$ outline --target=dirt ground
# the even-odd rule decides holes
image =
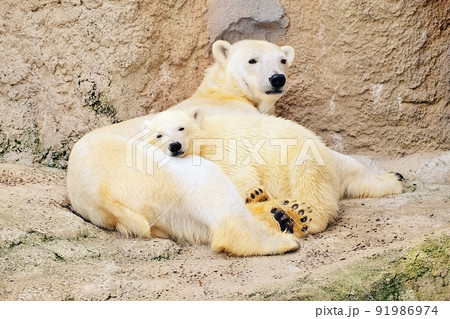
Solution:
[[[347,277],[346,270],[356,264],[365,262],[365,258],[393,249],[405,249],[433,236],[450,234],[450,152],[430,154],[417,154],[391,160],[375,156],[356,156],[376,171],[399,171],[407,178],[405,194],[379,199],[344,200],[341,204],[339,219],[323,233],[305,239],[299,251],[281,256],[237,258],[211,252],[210,247],[175,243],[170,240],[155,239],[149,240],[122,238],[118,233],[102,230],[83,220],[70,211],[65,188],[65,171],[39,166],[5,163],[0,163],[0,300],[197,300],[250,299],[261,291],[280,291],[292,289],[293,284],[301,290],[301,278],[320,279],[322,285],[326,285],[326,274],[335,271]],[[356,286],[363,290],[366,283],[362,281]]]

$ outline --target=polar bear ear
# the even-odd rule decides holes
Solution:
[[[231,44],[228,42],[223,40],[219,40],[215,42],[214,42],[212,46],[212,53],[215,60],[215,61],[221,63],[219,64],[224,64],[226,61],[229,55],[231,47]]]
[[[290,46],[283,46],[280,48],[284,54],[286,54],[288,65],[288,66],[292,66],[291,65],[294,59],[295,54],[295,50]]]
[[[200,108],[196,108],[192,110],[191,113],[192,118],[199,124],[197,125],[201,125],[203,120],[203,112]]]

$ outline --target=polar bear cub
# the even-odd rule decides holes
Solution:
[[[152,174],[127,166],[127,143],[130,139],[116,133],[122,128],[118,123],[113,132],[103,128],[87,134],[74,146],[70,156],[67,178],[68,193],[73,209],[84,218],[105,229],[116,230],[127,236],[171,238],[180,241],[210,244],[215,251],[223,251],[233,255],[243,256],[279,254],[297,249],[299,244],[293,235],[273,230],[254,218],[231,181],[217,165],[210,161],[202,160],[200,164],[193,166],[194,157],[173,158],[163,166],[155,168]],[[150,157],[141,159],[152,165],[164,158],[165,154],[156,148],[151,149],[140,144],[149,151],[144,154]],[[141,117],[134,126],[139,128],[143,121]]]

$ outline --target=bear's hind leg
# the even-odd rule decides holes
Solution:
[[[290,185],[290,192],[289,197],[299,199],[303,202],[307,203],[307,206],[311,211],[308,228],[308,234],[314,234],[323,231],[327,228],[328,224],[334,220],[338,213],[339,205],[339,190],[338,177],[330,165],[321,165],[313,161],[305,161],[299,165],[291,166]],[[331,163],[327,153],[322,153],[325,159],[325,163]]]
[[[333,151],[333,154],[337,160],[337,167],[340,173],[341,193],[341,198],[357,198],[380,197],[390,195],[394,195],[402,193],[404,186],[404,177],[399,173],[388,173],[377,175],[372,172],[362,164],[353,158]]]
[[[112,199],[108,196],[103,196],[102,201],[102,209],[115,217],[115,229],[125,236],[128,237],[135,237],[150,238],[152,237],[149,223],[146,218],[130,209],[123,204],[118,201]]]

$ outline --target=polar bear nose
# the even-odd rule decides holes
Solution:
[[[180,151],[182,147],[181,143],[177,142],[173,142],[175,143],[171,143],[168,147],[169,151],[174,154],[176,154]]]
[[[282,74],[273,74],[269,79],[270,84],[275,88],[277,89],[281,88],[285,85],[286,79],[284,75]]]

